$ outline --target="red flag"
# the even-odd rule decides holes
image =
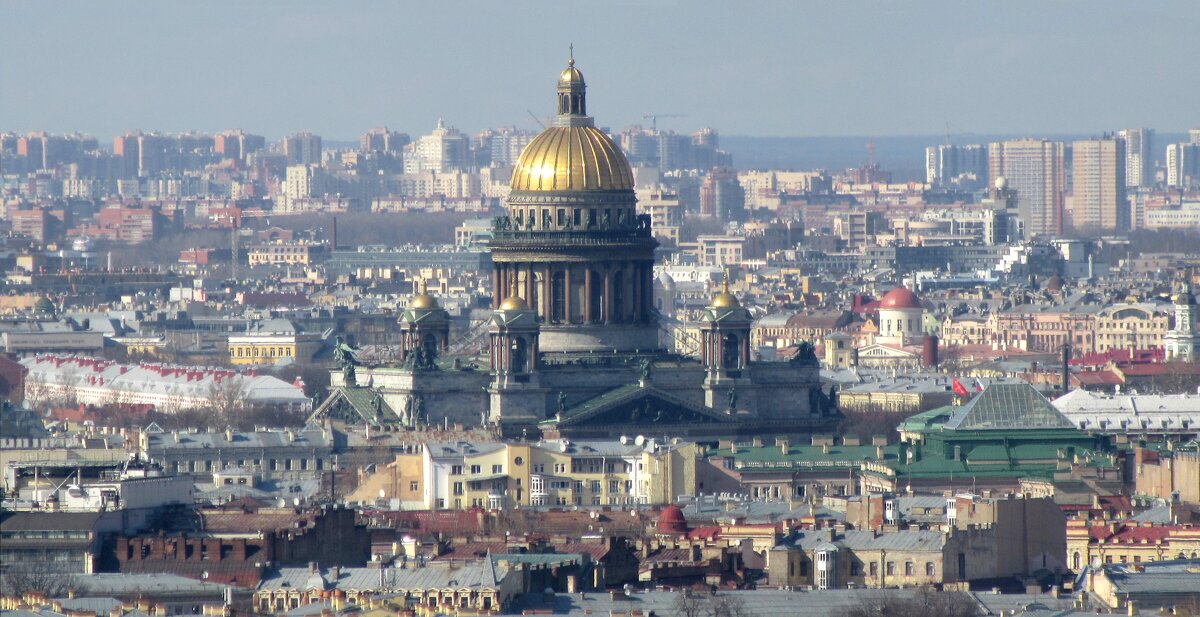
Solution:
[[[963,397],[967,397],[969,393],[963,385],[957,378],[953,378],[952,386],[953,390],[958,396]]]

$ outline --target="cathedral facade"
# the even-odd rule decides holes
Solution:
[[[791,362],[754,362],[750,346],[751,315],[726,288],[712,299],[702,318],[700,358],[672,355],[661,349],[652,266],[656,246],[647,215],[637,213],[632,170],[620,148],[587,116],[585,80],[572,59],[558,77],[555,122],[527,145],[514,168],[506,215],[493,220],[493,306],[484,354],[453,356],[449,316],[424,289],[413,297],[400,319],[401,341],[399,364],[343,367],[332,374],[333,392],[315,414],[355,423],[414,427],[430,424],[488,425],[507,435],[605,437],[624,435],[716,436],[808,434],[828,429],[838,416],[831,396],[820,389],[818,363],[809,346]]]

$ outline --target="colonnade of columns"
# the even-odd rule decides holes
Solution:
[[[493,308],[498,308],[500,303],[515,290],[546,323],[559,324],[637,324],[649,322],[653,303],[652,262],[640,260],[609,260],[605,261],[536,263],[510,262],[495,263],[493,271]]]

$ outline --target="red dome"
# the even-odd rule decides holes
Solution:
[[[686,519],[682,511],[678,506],[672,504],[664,507],[657,521],[656,526],[657,531],[661,533],[682,533],[686,532],[688,527]]]
[[[904,287],[895,287],[882,297],[879,305],[881,309],[921,309],[923,306],[919,298],[911,291]]]

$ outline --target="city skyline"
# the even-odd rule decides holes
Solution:
[[[1079,19],[1080,2],[992,10],[922,1],[901,7],[792,5],[746,10],[706,4],[685,12],[669,2],[638,6],[622,3],[553,11],[535,4],[451,10],[377,4],[360,5],[352,12],[311,4],[122,5],[121,9],[75,5],[63,12],[26,4],[6,8],[14,23],[39,23],[41,28],[16,28],[0,42],[0,53],[13,60],[0,65],[0,80],[17,86],[0,91],[0,130],[81,131],[104,137],[137,127],[170,132],[241,127],[273,137],[307,129],[333,140],[349,140],[367,128],[385,124],[411,133],[433,127],[439,117],[465,131],[508,125],[537,129],[529,112],[542,118],[553,111],[531,94],[546,86],[544,76],[563,63],[571,42],[597,91],[592,105],[614,131],[658,113],[660,127],[685,132],[712,125],[728,135],[781,136],[911,135],[943,133],[1096,134],[1130,126],[1149,126],[1163,132],[1181,131],[1197,123],[1187,103],[1200,96],[1200,87],[1172,60],[1200,55],[1200,43],[1192,36],[1200,21],[1183,1],[1149,7],[1087,2],[1087,19]],[[1140,87],[1117,87],[1122,75]],[[45,45],[45,31],[55,32],[54,46]]]

